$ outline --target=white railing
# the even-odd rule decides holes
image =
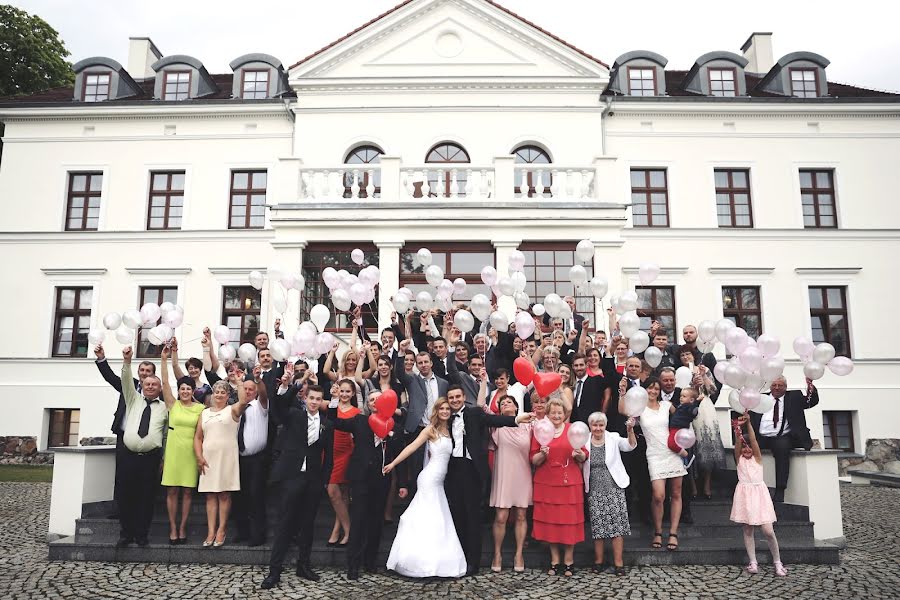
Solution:
[[[516,198],[545,198],[582,199],[593,197],[594,169],[559,168],[550,164],[539,166],[528,164],[517,164],[514,168],[514,193]]]
[[[421,167],[404,167],[400,169],[400,183],[401,197],[408,199],[414,198],[475,199],[485,199],[493,196],[494,182],[494,168],[471,168],[467,167],[453,168],[436,168],[431,165]]]
[[[319,200],[341,198],[380,198],[380,188],[381,170],[378,165],[348,166],[333,168],[326,168],[300,169],[300,183],[299,196],[301,200],[312,199]]]

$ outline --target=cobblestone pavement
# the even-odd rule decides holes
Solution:
[[[762,574],[750,577],[737,566],[714,566],[646,567],[630,569],[627,577],[597,576],[581,570],[571,579],[549,577],[536,570],[514,575],[509,569],[499,574],[487,573],[463,580],[419,582],[388,575],[363,575],[359,581],[350,583],[336,570],[324,571],[318,584],[301,583],[288,570],[279,588],[267,592],[257,588],[265,574],[263,567],[79,562],[48,562],[45,538],[49,508],[50,484],[0,483],[0,596],[6,600],[40,598],[57,599],[132,598],[198,598],[203,600],[257,598],[389,598],[393,600],[448,597],[461,598],[547,599],[552,598],[645,598],[698,600],[708,598],[824,599],[837,598],[893,599],[900,596],[900,489],[842,486],[845,534],[849,544],[841,554],[842,565],[790,565],[788,578],[775,578],[770,565],[764,565]]]

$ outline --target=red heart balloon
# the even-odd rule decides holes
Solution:
[[[552,373],[537,373],[533,378],[534,387],[541,398],[545,398],[558,389],[561,383],[561,377],[559,373],[554,372]]]
[[[513,370],[517,381],[523,385],[527,386],[535,379],[536,369],[534,363],[529,359],[520,356],[519,358],[515,359],[513,365]]]
[[[377,414],[384,418],[388,418],[393,415],[397,408],[398,404],[398,398],[396,394],[393,390],[388,390],[382,392],[376,399],[374,403],[377,410]]]
[[[383,439],[388,437],[388,436],[394,427],[394,422],[393,418],[389,417],[386,419],[379,417],[379,414],[373,413],[368,418],[368,422],[370,427],[376,436]]]

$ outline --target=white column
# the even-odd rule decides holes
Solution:
[[[81,517],[82,505],[87,503],[113,500],[115,468],[115,448],[111,446],[79,446],[70,448],[53,448],[54,462],[49,523],[49,534],[56,536],[70,536],[76,533],[76,520]]]
[[[493,158],[494,170],[494,199],[498,201],[509,201],[514,199],[514,185],[515,179],[514,174],[515,158],[512,156],[501,156]]]
[[[594,246],[593,275],[602,275],[607,277],[609,284],[609,290],[606,296],[599,300],[595,300],[595,314],[591,321],[593,330],[599,329],[608,332],[608,318],[606,310],[610,305],[609,299],[613,295],[620,295],[625,288],[622,272],[624,252],[621,251],[622,242],[592,240]]]
[[[301,291],[291,290],[286,292],[287,308],[284,314],[277,313],[274,307],[273,294],[285,293],[280,283],[267,278],[266,283],[266,293],[261,313],[261,329],[270,333],[270,338],[273,330],[274,318],[281,316],[281,330],[285,333],[285,338],[289,340],[299,325],[299,306]],[[270,267],[276,267],[284,272],[302,273],[303,251],[307,245],[306,240],[271,241],[273,249],[273,259]]]
[[[383,241],[374,241],[379,250],[379,269],[381,274],[378,289],[378,314],[379,330],[390,325],[390,315],[394,308],[389,299],[399,290],[400,250],[405,244],[405,240],[387,240]]]
[[[400,169],[402,160],[398,157],[381,156],[380,160],[381,178],[381,199],[394,202],[402,199],[401,194]]]
[[[495,249],[495,267],[498,274],[498,278],[509,276],[509,258],[513,250],[517,249],[523,240],[492,240],[492,244]],[[504,312],[511,320],[515,317],[516,311],[516,306],[515,301],[510,297],[504,296],[498,299],[498,308]],[[510,180],[509,185],[512,190],[512,181]]]

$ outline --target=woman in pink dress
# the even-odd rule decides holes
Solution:
[[[514,561],[514,571],[520,572],[524,571],[523,549],[527,531],[526,510],[532,503],[531,465],[529,459],[529,453],[531,441],[531,424],[521,424],[517,427],[494,428],[491,435],[493,443],[496,447],[490,498],[490,505],[496,509],[493,526],[494,552],[491,570],[498,573],[502,567],[501,548],[505,537],[507,524],[511,513],[514,523],[516,546]],[[500,415],[516,417],[519,413],[519,407],[516,399],[509,395],[504,395],[499,400]]]
[[[549,543],[551,562],[548,574],[574,576],[574,545],[584,540],[584,500],[582,464],[589,456],[587,448],[573,449],[568,438],[569,424],[566,420],[566,408],[561,399],[551,399],[547,404],[547,415],[555,429],[554,437],[548,446],[542,446],[533,438],[531,444],[531,462],[536,468],[533,481],[534,522],[533,538]],[[560,556],[560,545],[563,550],[564,569],[561,573]]]
[[[763,469],[760,451],[753,428],[748,425],[750,419],[744,414],[736,420],[734,425],[735,439],[734,451],[737,468],[738,482],[735,490],[730,520],[743,524],[743,537],[749,561],[747,571],[752,574],[758,573],[754,535],[754,526],[760,526],[765,537],[772,557],[776,576],[787,576],[787,571],[780,560],[779,546],[773,528],[776,516],[773,504],[763,477]],[[746,440],[742,429],[746,429]]]

